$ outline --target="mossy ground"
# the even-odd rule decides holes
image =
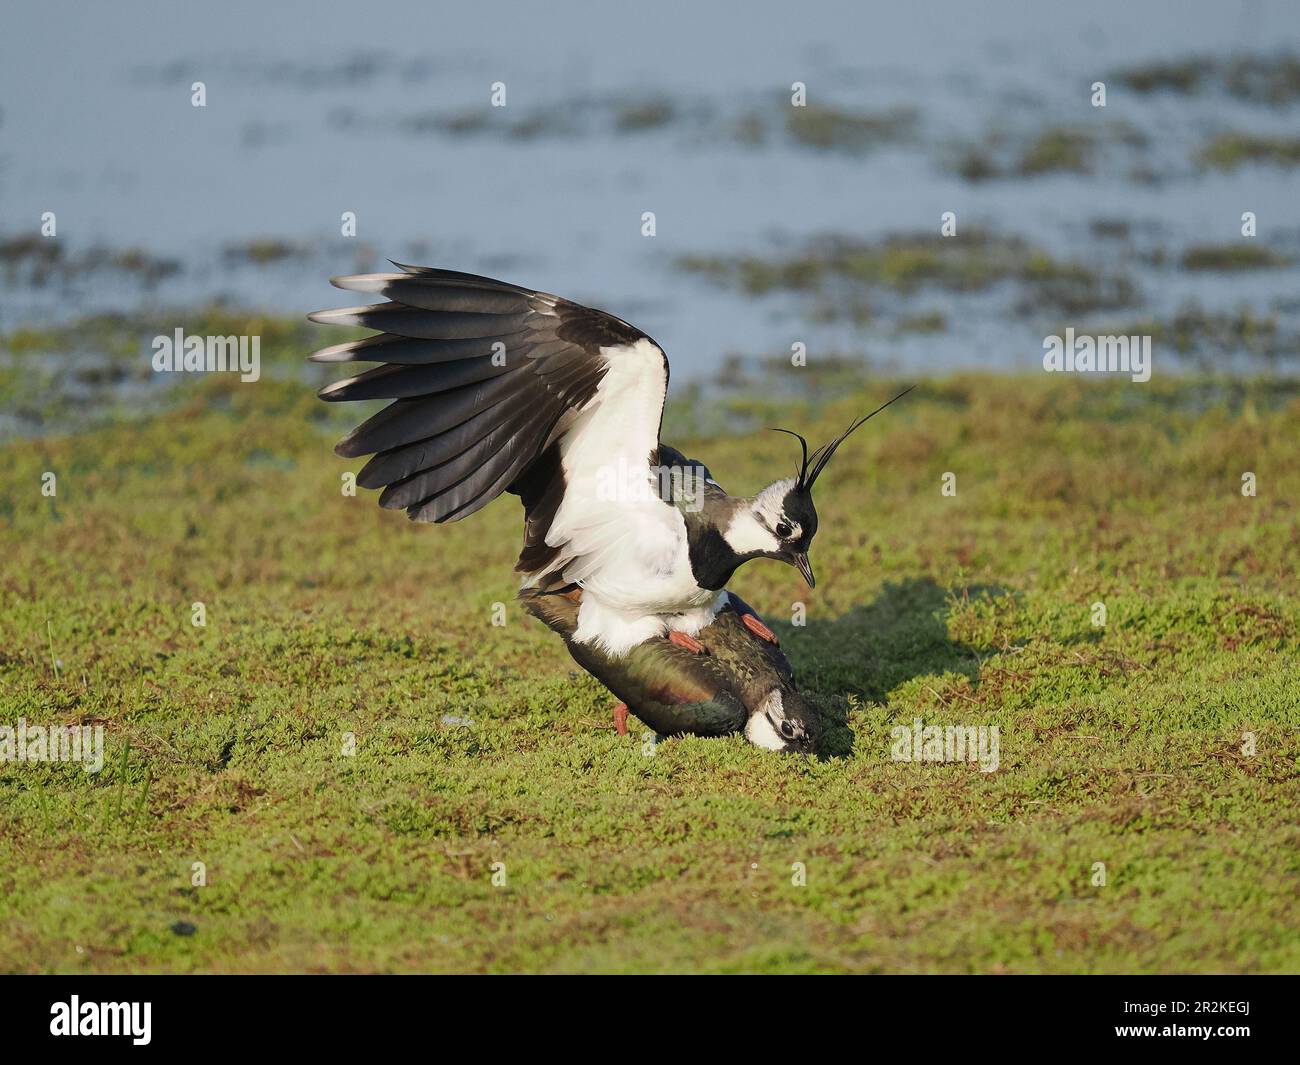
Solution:
[[[173,388],[171,409],[74,434],[4,444],[0,496],[4,542],[0,722],[104,724],[106,767],[0,763],[0,971],[174,971],[1271,971],[1300,969],[1300,748],[1298,391],[1282,384],[960,376],[930,381],[851,439],[819,485],[818,588],[810,593],[790,568],[759,562],[740,570],[734,586],[769,618],[833,728],[822,760],[773,756],[733,739],[646,741],[614,734],[608,696],[512,598],[520,512],[510,497],[459,526],[422,527],[339,490],[347,465],[329,452],[344,423],[300,382],[266,374],[258,384],[188,379]],[[700,440],[678,409],[668,439],[708,462],[732,492],[751,491],[793,463],[789,438],[762,432]],[[1001,768],[892,762],[890,728],[922,717],[927,723],[1000,726]],[[785,407],[781,419],[820,441],[891,391],[880,380],[819,409]],[[42,472],[57,473],[57,497],[40,495]],[[1257,475],[1258,495],[1241,495],[1243,472]],[[941,495],[943,473],[956,473],[956,496]],[[806,603],[807,625],[789,624],[795,603]],[[191,626],[193,603],[205,604],[206,627]],[[206,886],[192,886],[193,862],[205,863]]]

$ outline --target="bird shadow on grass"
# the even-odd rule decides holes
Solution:
[[[950,592],[929,578],[887,583],[873,602],[855,607],[834,620],[811,620],[802,628],[788,627],[781,635],[795,669],[800,688],[816,700],[823,716],[822,757],[849,756],[856,738],[847,722],[848,707],[846,693],[882,705],[891,690],[914,677],[954,672],[968,677],[973,688],[978,686],[981,649],[951,638],[948,620],[954,605]],[[964,591],[970,598],[1007,596],[1006,588],[988,585],[970,587]]]

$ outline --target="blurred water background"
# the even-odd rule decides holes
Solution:
[[[328,275],[382,267],[388,258],[490,273],[607,308],[645,328],[669,351],[676,380],[716,375],[730,356],[788,352],[793,342],[917,374],[955,367],[1029,370],[1041,364],[1043,335],[1061,327],[1155,331],[1157,369],[1191,363],[1237,370],[1294,368],[1300,330],[1300,11],[1293,2],[860,3],[451,4],[403,0],[381,4],[10,3],[0,33],[0,333],[60,326],[102,311],[158,321],[158,333],[183,323],[175,309],[216,303],[292,316],[351,301],[327,286]],[[956,212],[959,244],[938,244],[942,212]],[[806,83],[808,108],[791,108],[791,83]],[[45,211],[57,213],[57,239],[39,236]],[[507,107],[489,106],[492,82],[505,83]],[[342,212],[356,212],[357,237],[340,234]],[[1258,236],[1241,237],[1244,211],[1256,212]],[[193,82],[206,83],[206,108],[190,106]],[[1091,103],[1094,81],[1107,83],[1106,108]],[[656,214],[656,236],[641,235],[644,211]]]

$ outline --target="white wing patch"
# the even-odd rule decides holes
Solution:
[[[615,570],[627,570],[625,576],[635,581],[671,570],[685,529],[679,513],[645,490],[650,478],[649,457],[656,447],[666,384],[663,352],[644,338],[629,346],[600,350],[610,364],[595,393],[561,442],[561,462],[565,479],[565,494],[546,536],[548,545],[561,547],[565,578],[591,586],[593,591],[621,581],[611,580]]]
[[[669,620],[656,615],[674,615],[697,608],[714,596],[699,589],[690,570],[685,522],[678,509],[658,498],[648,461],[656,449],[667,380],[664,352],[646,338],[631,345],[600,349],[610,365],[595,393],[561,441],[560,452],[566,491],[546,536],[547,544],[562,549],[553,567],[585,590],[576,638],[620,653],[667,628]]]

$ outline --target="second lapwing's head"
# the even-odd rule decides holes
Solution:
[[[829,443],[810,452],[806,438],[790,430],[776,429],[795,438],[801,446],[801,460],[796,476],[775,482],[739,507],[723,531],[724,538],[736,553],[746,557],[768,557],[783,561],[797,568],[811,588],[816,585],[808,553],[818,526],[818,517],[812,494],[814,484],[844,440],[869,419],[909,392],[910,387],[880,407],[852,423],[842,434]]]
[[[822,732],[821,720],[815,708],[805,699],[792,691],[775,688],[759,701],[750,713],[744,731],[747,741],[763,749],[805,755],[816,755]]]

